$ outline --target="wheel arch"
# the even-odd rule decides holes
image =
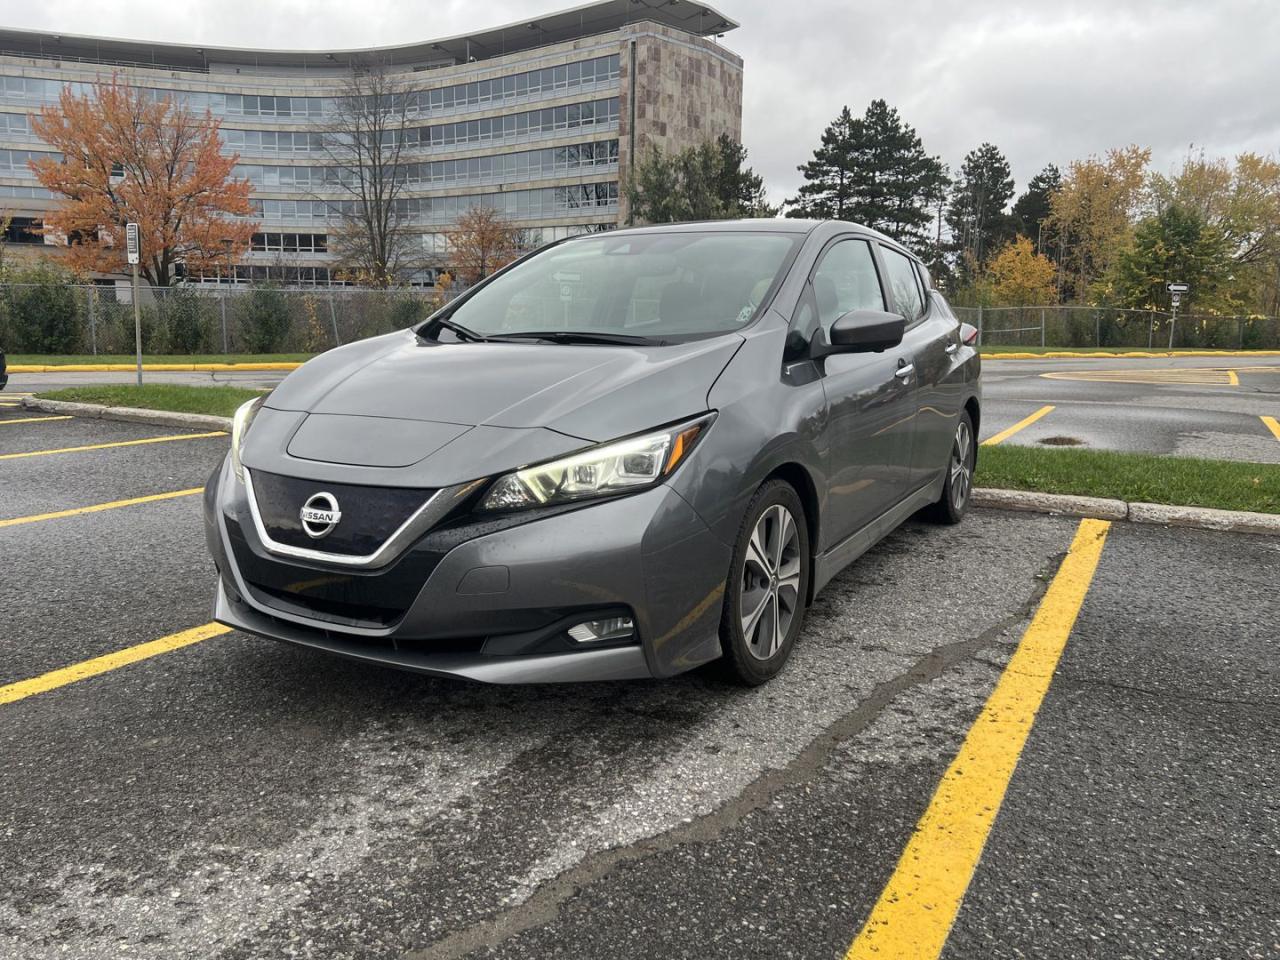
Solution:
[[[980,405],[977,396],[970,396],[966,401],[963,408],[969,415],[971,420],[973,431],[974,457],[974,462],[976,467],[979,449],[978,438],[980,430]]]
[[[815,568],[819,540],[820,520],[820,502],[815,481],[808,470],[797,461],[788,461],[777,466],[769,473],[764,482],[777,479],[785,482],[795,490],[801,501],[805,514],[806,529],[808,534],[810,570]],[[813,601],[815,577],[810,576],[806,594],[806,604]]]

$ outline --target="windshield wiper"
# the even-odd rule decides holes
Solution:
[[[447,318],[438,318],[427,323],[428,327],[449,329],[461,340],[472,342],[489,342],[489,338]]]
[[[507,340],[521,339],[542,340],[557,343],[588,343],[630,345],[663,345],[664,341],[644,336],[585,331],[555,330],[551,331],[524,331],[504,333],[498,339]]]

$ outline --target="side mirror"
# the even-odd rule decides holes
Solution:
[[[831,326],[828,343],[821,354],[863,352],[878,352],[899,345],[904,337],[906,321],[902,315],[872,310],[854,310],[839,317]]]

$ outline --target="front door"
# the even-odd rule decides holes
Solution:
[[[826,442],[828,493],[821,549],[826,550],[868,525],[905,496],[911,483],[912,443],[916,407],[915,378],[909,349],[895,348],[878,353],[833,354],[820,361],[827,406]],[[817,321],[827,332],[837,318],[854,309],[886,310],[886,301],[869,241],[857,238],[838,240],[827,248],[813,273],[806,294],[807,308],[817,313]]]

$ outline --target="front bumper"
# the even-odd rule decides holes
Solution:
[[[430,531],[396,560],[379,570],[357,572],[271,554],[254,532],[244,491],[225,462],[205,489],[206,536],[220,576],[214,607],[215,620],[248,632],[361,660],[427,673],[500,683],[631,679],[670,676],[719,656],[718,628],[730,552],[677,493],[664,485],[630,496],[554,512],[536,519],[453,523],[449,529]],[[636,625],[636,642],[607,648],[574,647],[564,634],[569,624],[613,613],[631,615]],[[306,594],[317,583],[342,602],[324,603]]]

